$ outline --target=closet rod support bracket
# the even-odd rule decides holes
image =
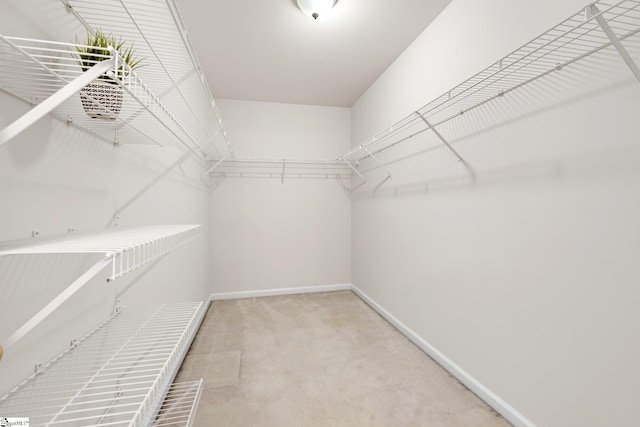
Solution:
[[[168,166],[150,182],[116,210],[113,217],[112,223],[114,227],[118,227],[119,223],[120,215],[130,206],[149,190],[164,178],[177,167],[181,165],[193,156],[191,151],[186,151],[183,155],[174,162]]]
[[[355,187],[352,188],[351,191],[352,192],[367,182],[366,178],[359,172],[357,170],[348,160],[344,159],[342,160],[351,168],[353,172],[359,176],[363,181]]]
[[[73,295],[87,283],[103,269],[112,262],[111,258],[105,257],[100,260],[90,268],[68,287],[51,301],[49,303],[4,341],[4,350],[8,350],[18,341],[26,335]]]
[[[585,7],[585,18],[589,19],[594,18],[611,42],[628,67],[640,83],[640,69],[621,42],[607,22],[600,11],[595,4]]]
[[[377,159],[372,152],[369,151],[367,147],[363,146],[360,146],[387,174],[387,178],[385,178],[385,181],[390,178],[392,177],[391,174],[384,164]]]
[[[451,145],[435,128],[419,111],[414,112],[441,141],[457,159],[457,161],[463,164],[469,173],[473,182],[476,183],[476,172],[464,159]]]
[[[212,172],[223,162],[229,157],[229,154],[227,154],[218,161],[215,165],[204,172],[201,176],[202,179],[204,179],[204,177]]]
[[[0,132],[0,147],[6,143],[46,115],[98,77],[115,66],[115,57],[98,63],[49,97],[31,109]]]

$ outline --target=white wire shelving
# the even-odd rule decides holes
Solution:
[[[125,67],[112,78],[125,90],[120,114],[112,121],[89,119],[82,109],[76,93],[89,81],[73,85],[61,94],[57,94],[82,73],[70,51],[74,51],[76,46],[69,43],[0,36],[0,88],[34,106],[44,105],[39,108],[41,114],[22,120],[16,133],[16,127],[0,132],[0,146],[5,143],[45,114],[50,113],[59,120],[79,128],[109,143],[122,144],[152,144],[163,145],[175,143],[188,149],[202,159],[218,157],[225,155],[235,156],[220,114],[193,49],[179,11],[174,1],[151,2],[138,0],[118,0],[111,2],[96,0],[61,0],[60,7],[69,11],[88,32],[99,30],[120,37],[135,48],[136,57],[143,59],[143,67],[132,73]],[[102,60],[113,53],[106,52],[99,55]],[[122,65],[121,58],[117,58],[118,63],[114,70]],[[101,100],[93,99],[94,105]]]
[[[201,395],[203,380],[201,379],[197,381],[176,383],[171,386],[159,411],[152,425],[154,427],[188,427],[193,425],[195,414]]]
[[[326,159],[284,158],[272,158],[238,157],[232,158],[228,156],[217,160],[211,160],[212,166],[204,172],[203,176],[207,175],[220,178],[233,178],[237,177],[250,178],[279,178],[283,183],[285,179],[330,179],[349,180],[352,175],[352,169],[350,165],[344,162]]]
[[[614,48],[640,83],[640,70],[625,48],[622,42],[640,33],[640,0],[625,0],[617,2],[602,0],[591,4],[531,41],[397,122],[373,136],[337,159],[354,165],[365,159],[372,161],[371,170],[384,167],[387,174],[385,181],[392,176],[375,155],[430,130],[458,162],[462,163],[474,181],[476,172],[473,165],[469,164],[461,153],[438,131],[438,127],[465,114],[471,110],[498,99],[552,73],[560,72],[570,65],[606,48]],[[354,170],[364,180],[361,184],[366,182],[366,177]]]
[[[193,50],[175,3],[171,0],[153,2],[136,0],[61,0],[60,6],[73,14],[84,27],[78,35],[82,40],[85,27],[90,32],[100,29],[134,45],[136,56],[144,58],[144,67],[133,72],[113,49],[95,54],[81,66],[75,53],[79,45],[67,42],[0,36],[0,89],[30,104],[32,109],[0,131],[0,147],[47,114],[109,143],[175,145],[185,148],[186,153],[141,192],[194,154],[198,159],[226,156],[235,156],[218,110]],[[28,416],[32,425],[171,425],[191,425],[202,383],[170,385],[204,314],[203,303],[166,305],[156,309],[119,312],[0,400],[0,416]],[[0,256],[18,256],[34,254],[102,254],[101,259],[4,341],[0,347],[0,355],[27,334],[101,271],[110,268],[107,282],[144,267],[149,268],[168,253],[199,236],[199,225],[179,225],[113,229],[105,232],[78,234],[0,243]],[[104,103],[101,93],[87,89],[96,80],[107,81],[119,89],[121,101]],[[102,111],[97,119],[84,110],[87,103]],[[140,192],[121,209],[140,196]]]
[[[100,272],[110,266],[111,270],[106,281],[110,281],[150,264],[199,236],[199,225],[162,225],[113,229],[101,232],[70,234],[45,238],[36,238],[0,243],[0,256],[46,254],[105,254],[96,263],[19,328],[10,336],[1,342],[0,351],[5,352],[37,326]]]
[[[64,7],[77,18],[82,25],[91,30],[100,29],[106,32],[121,35],[123,39],[133,43],[137,53],[152,65],[143,67],[138,71],[144,80],[151,83],[159,98],[171,106],[172,110],[197,141],[201,143],[210,158],[235,155],[220,114],[193,47],[175,0],[152,1],[142,0],[115,0],[108,2],[100,0],[60,0]]]
[[[42,254],[103,253],[111,266],[112,271],[108,280],[113,280],[146,265],[199,236],[199,225],[159,225],[155,226],[129,227],[121,227],[104,231],[85,233],[75,233],[47,238],[34,238],[0,243],[0,256],[13,255]]]
[[[4,36],[0,34],[0,88],[36,107],[0,132],[0,145],[5,143],[46,114],[51,112],[54,116],[106,141],[116,143],[148,143],[162,145],[166,141],[175,141],[200,157],[205,158],[202,146],[128,65],[123,60],[116,51],[98,51],[92,54],[85,54],[81,62],[76,51],[83,45]],[[88,91],[88,86],[95,80],[111,83],[108,87],[117,87],[116,101],[112,102],[97,92]],[[83,106],[88,103],[93,111],[102,111],[101,118],[84,111]],[[96,70],[87,69],[95,66]]]
[[[357,169],[357,161],[372,159],[376,168],[385,166],[376,158],[376,154],[430,130],[474,178],[475,169],[438,129],[442,125],[463,115],[467,112],[504,96],[552,73],[559,72],[568,66],[606,48],[615,48],[639,81],[640,70],[624,48],[624,41],[640,32],[640,0],[609,1],[602,0],[593,3],[531,41],[412,113],[363,142],[355,148],[333,160],[336,169],[347,165],[340,177],[359,175],[365,183],[367,179]],[[213,166],[208,172],[210,176],[320,177],[330,175],[313,171],[292,173],[285,170],[294,165],[301,169],[312,169],[322,162],[327,167],[332,160],[266,159],[236,158],[225,129],[175,2],[171,0],[150,3],[142,0],[118,0],[108,3],[95,0],[60,0],[87,28],[102,28],[134,41],[143,56],[158,65],[139,70],[158,87],[160,95],[151,97],[155,100],[166,99],[181,106],[179,119],[188,122],[187,127],[177,124],[169,133],[181,135],[181,143],[202,155],[207,150],[206,146],[217,138],[223,139],[227,149],[222,150],[212,144],[214,152],[208,154]],[[36,103],[43,94],[29,92],[34,88],[46,91],[60,84],[59,77],[51,78],[47,68],[56,70],[59,65],[47,62],[61,60],[45,56],[41,62],[47,66],[40,72],[48,75],[43,81],[26,87],[20,82],[32,73],[32,65],[26,61],[26,74],[13,70],[0,72],[0,85],[29,102]],[[120,126],[112,127],[105,134],[95,130],[104,140],[125,139],[122,134],[144,114],[134,108],[129,120],[124,118]],[[138,140],[149,137],[150,141],[164,141],[162,137],[154,136],[158,131],[157,120],[152,120],[148,127],[137,133]],[[74,102],[75,114],[56,111],[58,117],[83,127],[84,116],[78,112],[79,102]],[[286,171],[257,172],[257,168],[278,164]],[[18,85],[5,81],[3,75],[17,77]]]
[[[348,188],[352,191],[367,183],[366,174],[376,169],[383,169],[387,177],[375,185],[376,189],[393,176],[377,155],[425,132],[432,132],[437,139],[466,170],[474,182],[476,175],[475,167],[466,160],[464,154],[438,130],[442,125],[457,118],[474,109],[509,95],[509,93],[554,73],[563,71],[570,65],[605,49],[615,49],[635,77],[640,81],[640,70],[625,48],[624,41],[640,34],[640,0],[625,0],[619,1],[601,0],[588,5],[583,9],[511,53],[390,126],[364,141],[346,153],[332,160],[316,159],[262,159],[221,156],[210,160],[211,168],[204,173],[223,178],[246,177],[286,178],[323,177],[348,178],[359,176],[361,182]],[[359,168],[361,161],[368,161],[366,169]]]
[[[65,426],[122,425],[134,426],[163,425],[170,419],[186,419],[189,424],[200,394],[200,383],[171,386],[176,373],[205,314],[206,308],[202,302],[168,304],[157,307],[118,310],[114,315],[14,389],[0,399],[0,413],[7,417],[28,417],[32,426],[56,425]]]

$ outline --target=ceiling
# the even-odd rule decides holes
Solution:
[[[315,21],[301,12],[293,0],[176,0],[180,9],[190,38],[214,96],[218,98],[346,107],[352,106],[364,92],[452,0],[340,0],[330,14]]]

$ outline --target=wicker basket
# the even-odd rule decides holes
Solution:
[[[116,83],[103,80],[95,80],[83,88],[80,92],[80,96],[83,108],[89,117],[105,120],[115,120],[120,112],[123,100],[123,92],[121,87]]]

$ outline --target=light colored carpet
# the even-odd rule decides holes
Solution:
[[[204,388],[195,421],[195,426],[394,426],[466,426],[481,427],[510,425],[351,292],[337,292],[219,301],[212,304],[176,380],[181,381],[204,378]]]

